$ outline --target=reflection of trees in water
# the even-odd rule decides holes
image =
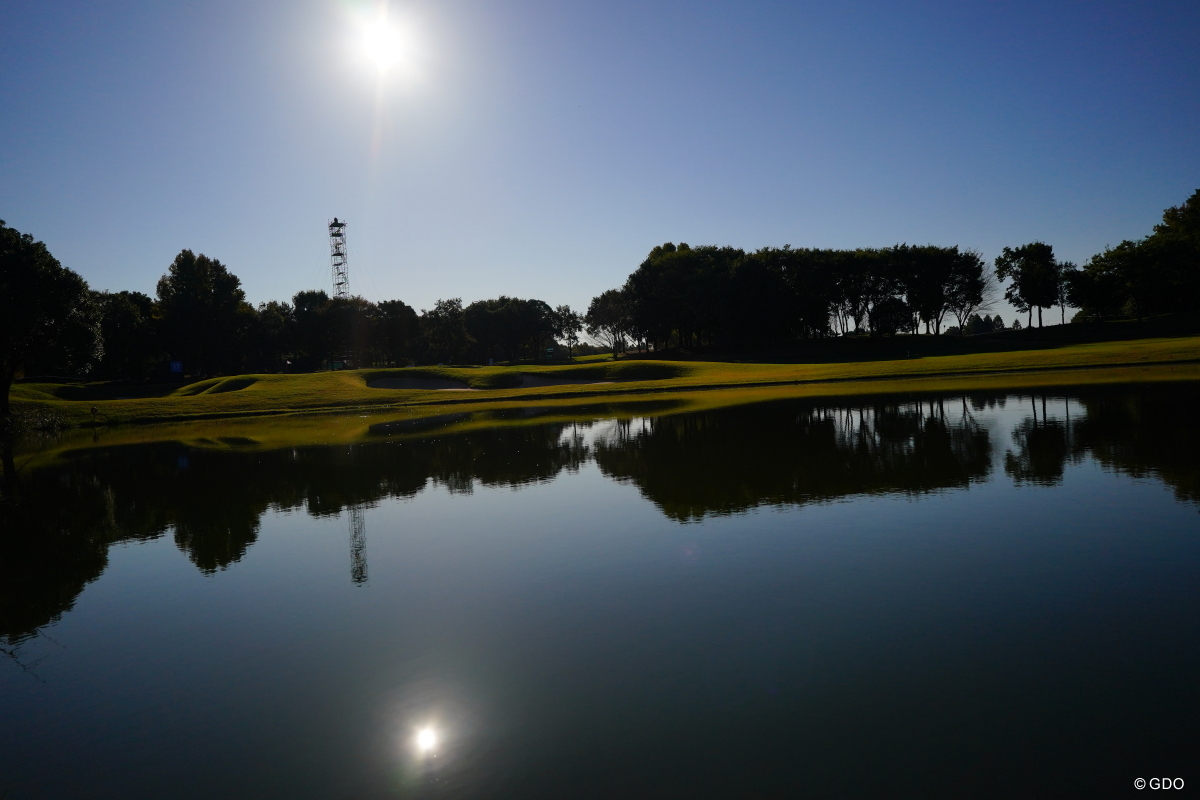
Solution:
[[[0,508],[0,644],[14,645],[67,611],[84,587],[104,571],[110,544],[173,534],[177,545],[202,572],[213,573],[239,560],[256,539],[265,511],[303,509],[315,517],[368,508],[384,497],[412,497],[430,484],[469,493],[475,485],[517,487],[551,479],[594,458],[605,475],[632,482],[670,518],[687,521],[769,505],[794,505],[862,494],[931,492],[987,479],[992,464],[992,442],[974,414],[1003,403],[1001,394],[915,401],[880,400],[848,406],[795,400],[618,422],[589,449],[579,428],[569,423],[432,434],[427,439],[388,439],[356,445],[261,452],[190,449],[175,442],[88,450],[59,465],[21,477],[18,502]],[[1072,394],[1070,421],[1046,414],[1043,397],[1013,432],[1015,449],[1005,458],[1005,471],[1017,480],[1052,484],[1060,480],[1067,462],[1090,454],[1107,467],[1135,476],[1158,476],[1182,498],[1200,502],[1200,425],[1194,417],[1200,386],[1093,388]],[[366,562],[351,574],[366,579]]]
[[[1030,483],[1046,486],[1056,485],[1062,480],[1067,460],[1072,457],[1068,441],[1069,410],[1068,419],[1062,420],[1048,418],[1046,395],[1041,395],[1041,416],[1038,415],[1038,397],[1030,395],[1032,415],[1019,423],[1011,433],[1017,452],[1007,451],[1005,458],[1005,472],[1018,483]],[[1075,464],[1082,456],[1076,452],[1074,459]]]
[[[1165,386],[1100,387],[1072,396],[1057,395],[1048,398],[1053,404],[1062,403],[1060,418],[1048,404],[1047,394],[1035,394],[1019,399],[1029,404],[1030,414],[1013,429],[1012,437],[1016,450],[1006,452],[1005,472],[1017,482],[1048,486],[1061,483],[1067,463],[1078,464],[1090,456],[1109,469],[1138,478],[1155,477],[1171,487],[1180,500],[1200,503],[1200,426],[1194,414],[1200,404],[1200,386],[1185,384]]]
[[[193,449],[174,443],[87,450],[60,466],[44,469],[21,479],[18,502],[0,508],[0,642],[17,643],[68,610],[83,587],[105,570],[108,546],[117,542],[157,538],[172,530],[176,544],[203,573],[214,573],[241,559],[257,538],[261,516],[268,510],[304,509],[313,516],[337,515],[347,508],[366,509],[385,497],[412,497],[430,483],[469,493],[476,481],[487,486],[518,486],[551,479],[563,471],[577,471],[587,456],[581,433],[562,423],[537,427],[496,429],[420,440],[388,441],[345,447],[316,447],[267,452]],[[351,573],[365,578],[365,566]]]
[[[1089,454],[1105,467],[1138,478],[1155,477],[1171,487],[1180,500],[1200,504],[1200,422],[1197,418],[1197,410],[1200,406],[1200,385],[1180,384],[1169,388],[1140,386],[1091,394],[1078,399],[1084,411],[1072,423],[1072,445],[1075,452]]]
[[[637,426],[620,425],[612,435],[595,442],[595,457],[603,472],[617,479],[632,481],[670,517],[685,521],[732,513],[763,505],[788,505],[822,501],[850,495],[898,492],[914,494],[967,484],[985,478],[991,469],[991,448],[988,432],[978,425],[963,399],[903,403],[887,402],[857,406],[822,406],[791,401],[651,419]]]

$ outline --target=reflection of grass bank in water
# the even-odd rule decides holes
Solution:
[[[147,387],[120,387],[113,384],[23,383],[14,386],[12,398],[17,405],[45,407],[75,425],[93,424],[91,408],[96,407],[96,422],[103,424],[136,423],[274,415],[327,410],[436,407],[451,403],[489,404],[502,401],[541,402],[588,397],[710,390],[776,385],[836,385],[817,390],[825,394],[856,392],[847,383],[954,379],[976,375],[995,374],[1004,385],[1020,386],[1023,373],[1069,369],[1079,370],[1145,364],[1178,364],[1200,361],[1200,336],[1073,345],[1060,348],[868,362],[821,364],[754,364],[695,362],[622,361],[562,367],[376,369],[296,375],[263,375],[216,378],[184,386],[163,386],[158,396],[146,396]],[[430,391],[439,387],[476,389],[469,393]],[[394,387],[380,389],[382,380]]]
[[[22,470],[31,470],[92,449],[170,441],[201,449],[266,450],[413,438],[483,429],[657,416],[730,407],[791,398],[851,402],[890,397],[910,400],[918,397],[977,393],[1069,390],[1074,387],[1200,381],[1200,363],[1168,366],[1034,372],[1004,374],[750,387],[700,391],[655,391],[611,397],[519,399],[496,399],[465,404],[443,393],[442,402],[357,413],[323,412],[78,429],[61,434],[32,436],[19,443]]]

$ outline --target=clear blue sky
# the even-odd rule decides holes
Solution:
[[[217,257],[242,278],[249,300],[286,299],[300,289],[329,287],[326,221],[335,215],[349,220],[352,289],[372,300],[400,298],[421,310],[440,297],[485,298],[504,293],[585,307],[591,296],[619,284],[657,243],[846,247],[917,243],[960,244],[993,259],[1001,247],[1041,239],[1079,263],[1109,244],[1147,234],[1165,207],[1181,203],[1200,183],[1200,2],[1071,3],[486,2],[391,3],[390,19],[410,36],[412,56],[380,86],[376,71],[362,59],[358,23],[374,6],[333,0],[171,2],[8,0],[0,32],[0,219],[47,242],[55,255],[99,289],[153,292],[156,281],[182,247]]]

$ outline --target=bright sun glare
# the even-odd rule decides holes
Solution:
[[[431,728],[424,728],[418,732],[416,739],[417,750],[423,753],[429,753],[433,751],[437,744],[437,733]]]
[[[397,72],[408,73],[415,67],[416,49],[409,21],[390,18],[387,2],[380,2],[372,12],[356,15],[357,39],[354,46],[361,58],[376,69],[380,74]]]
[[[395,64],[401,57],[403,53],[403,45],[399,31],[389,22],[385,16],[381,15],[363,24],[362,42],[364,53],[371,62],[381,70],[385,70]]]

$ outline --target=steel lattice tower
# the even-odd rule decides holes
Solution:
[[[349,294],[348,261],[345,230],[347,222],[339,221],[336,217],[328,224],[331,253],[333,288],[333,298],[347,298]]]

